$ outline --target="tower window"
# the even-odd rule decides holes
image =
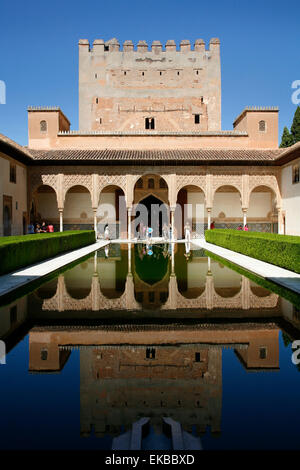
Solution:
[[[161,77],[162,73],[160,70],[160,75]]]
[[[178,77],[180,74],[180,72],[178,70],[177,73]]]
[[[154,348],[147,348],[146,351],[146,359],[155,359],[155,354],[156,352]]]
[[[98,104],[98,98],[96,98],[96,104]]]
[[[266,122],[264,120],[260,120],[262,121],[259,121],[259,131],[261,132],[265,132],[266,130]]]
[[[142,76],[144,76],[144,72],[142,72]]]
[[[154,118],[145,118],[145,129],[150,129],[154,130],[155,128],[155,122]]]
[[[16,165],[11,163],[10,164],[10,182],[12,183],[16,183]]]
[[[200,352],[196,352],[195,355],[195,362],[200,362],[201,360],[200,356]]]
[[[260,355],[260,359],[266,359],[267,355],[267,348],[265,347],[260,347],[260,352],[259,350]]]
[[[97,73],[95,73],[95,77],[97,80]]]
[[[45,361],[46,360],[48,359],[48,350],[46,349],[42,349],[41,352],[41,360]]]
[[[293,168],[293,178],[292,182],[295,183],[299,183],[300,181],[300,165],[294,165]]]
[[[44,133],[47,132],[47,122],[44,120],[43,119],[40,123],[40,131]]]
[[[200,115],[199,114],[195,114],[194,117],[195,124],[200,124]]]
[[[124,71],[124,76],[126,76],[126,71]]]

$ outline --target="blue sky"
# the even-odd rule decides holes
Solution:
[[[275,106],[280,107],[279,124],[280,137],[284,124],[290,127],[296,107],[291,100],[291,85],[294,80],[300,80],[300,35],[299,31],[300,1],[256,0],[249,1],[223,0],[206,1],[194,0],[128,1],[90,0],[86,2],[71,0],[58,1],[22,0],[13,1],[2,0],[0,4],[1,27],[0,32],[0,80],[5,81],[7,90],[6,105],[0,105],[0,132],[22,144],[27,145],[27,105],[60,106],[71,122],[72,129],[78,129],[78,38],[87,38],[92,43],[95,38],[109,39],[116,36],[121,44],[125,39],[132,39],[135,44],[141,39],[145,39],[149,44],[158,38],[164,45],[167,39],[174,39],[178,45],[181,39],[189,39],[192,44],[196,38],[203,38],[208,44],[210,37],[219,37],[221,42],[222,86],[222,129],[232,129],[232,121],[246,105]]]

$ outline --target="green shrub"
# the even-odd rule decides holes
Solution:
[[[205,238],[207,242],[223,247],[248,256],[291,270],[300,274],[300,237],[259,232],[247,232],[229,229],[213,229],[205,231]]]
[[[95,232],[91,230],[87,231],[73,231],[28,235],[5,237],[0,237],[0,273],[1,275],[52,257],[62,253],[82,247],[90,244],[95,243]]]

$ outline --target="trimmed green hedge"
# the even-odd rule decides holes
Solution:
[[[259,232],[247,232],[229,229],[213,229],[205,231],[205,238],[207,242],[229,249],[234,251],[287,269],[295,272],[300,273],[300,236],[293,236],[274,234]]]
[[[55,256],[59,254],[85,246],[90,244],[95,243],[95,233],[92,229],[88,231],[72,231],[27,235],[3,237],[0,238],[0,275],[4,274]]]

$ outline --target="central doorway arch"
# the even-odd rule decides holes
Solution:
[[[149,195],[143,199],[139,202],[136,208],[136,212],[140,212],[140,219],[145,226],[152,227],[153,231],[153,237],[162,237],[162,229],[163,225],[166,221],[162,219],[164,219],[162,209],[161,211],[161,206],[164,205],[163,201],[152,195]],[[145,206],[147,210],[147,214],[144,214],[144,211],[138,206],[142,206],[141,205]]]

